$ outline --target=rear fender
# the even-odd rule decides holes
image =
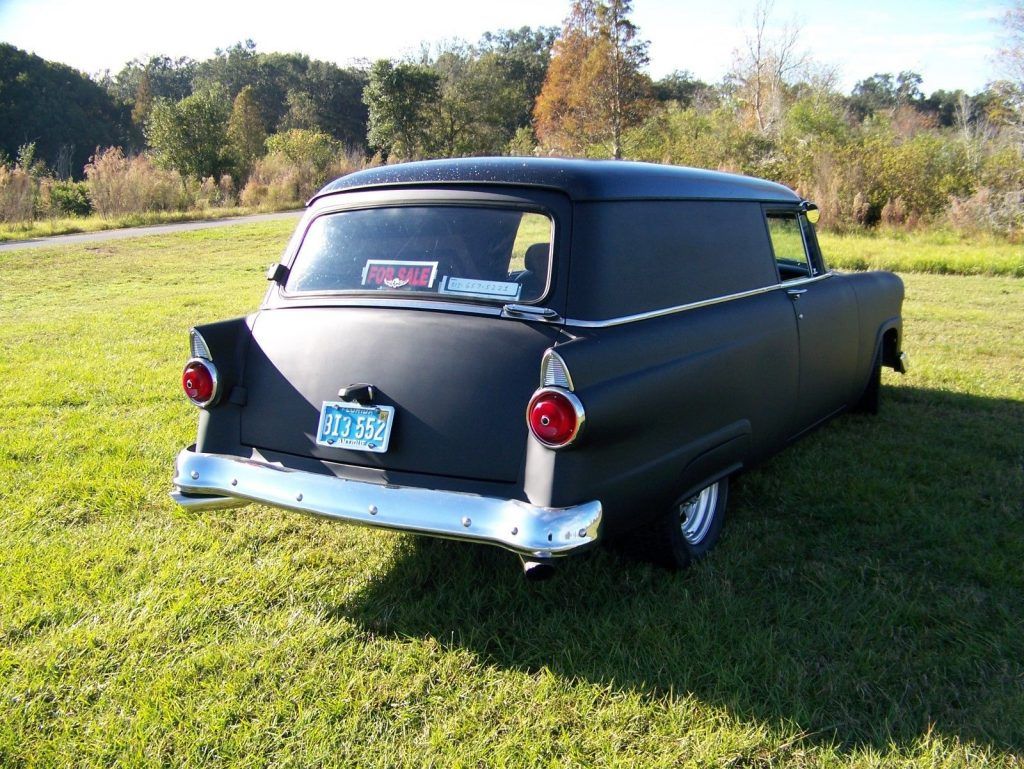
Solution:
[[[196,445],[198,451],[237,452],[239,443],[239,410],[246,403],[247,393],[241,384],[244,380],[246,354],[251,337],[251,330],[256,318],[255,314],[247,316],[197,326],[193,329],[199,334],[209,351],[211,359],[218,369],[220,393],[216,403],[201,410]]]

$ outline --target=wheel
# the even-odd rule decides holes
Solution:
[[[679,501],[668,511],[648,526],[634,534],[634,544],[636,555],[673,570],[683,570],[694,561],[703,558],[715,545],[720,537],[724,521],[728,492],[728,476],[707,486],[691,497]]]
[[[853,410],[856,412],[877,415],[879,411],[880,394],[881,386],[881,372],[882,364],[881,349],[877,354],[868,384],[860,399],[855,405]]]

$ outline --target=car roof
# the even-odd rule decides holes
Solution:
[[[326,185],[309,202],[333,193],[380,188],[464,185],[493,185],[538,187],[559,190],[575,200],[683,199],[694,200],[747,200],[794,203],[802,199],[791,190],[780,184],[747,176],[685,167],[626,161],[511,157],[432,160],[373,167],[343,176]]]

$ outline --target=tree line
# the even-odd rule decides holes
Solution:
[[[300,200],[330,175],[364,165],[422,158],[505,154],[627,158],[729,170],[774,179],[795,188],[821,205],[824,224],[834,227],[941,222],[1017,235],[1024,229],[1024,71],[1018,66],[1024,45],[1024,4],[1016,2],[1006,18],[1008,76],[976,93],[940,90],[925,94],[921,76],[913,71],[872,74],[843,94],[833,71],[803,52],[798,27],[772,24],[770,3],[758,4],[729,73],[718,83],[707,83],[682,70],[654,81],[646,72],[649,45],[631,20],[631,0],[573,0],[562,28],[524,28],[485,33],[477,42],[452,41],[425,47],[415,56],[342,67],[298,54],[263,53],[250,41],[239,42],[204,61],[163,56],[129,62],[120,71],[89,78],[69,68],[0,44],[0,186],[18,170],[37,179],[51,176],[50,193],[66,180],[129,172],[149,178],[164,207],[188,205],[203,197],[258,205]],[[182,190],[175,201],[168,176],[158,185],[153,178],[176,173]]]

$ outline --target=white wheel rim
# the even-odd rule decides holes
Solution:
[[[683,537],[691,545],[699,545],[707,535],[714,520],[714,514],[717,504],[719,483],[714,483],[679,505],[679,513],[680,525]]]

